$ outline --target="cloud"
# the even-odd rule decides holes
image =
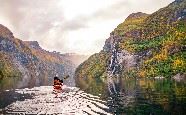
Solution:
[[[131,13],[140,11],[142,12],[151,13],[173,1],[174,0],[155,0],[140,0],[140,2],[137,0],[74,0],[0,0],[1,5],[0,10],[0,23],[6,26],[13,32],[15,36],[23,40],[35,40],[39,42],[44,49],[52,50],[56,50],[62,52],[68,52],[89,53],[99,52],[102,48],[104,44],[105,39],[108,39],[109,33]]]
[[[65,29],[63,30],[67,31],[70,30],[68,31],[78,30],[79,29],[89,27],[85,24],[87,23],[83,20],[81,20],[81,18],[77,19],[68,21],[66,21],[62,27],[62,29]]]
[[[44,33],[48,31],[49,29],[53,27],[52,22],[54,21],[58,21],[62,20],[63,16],[64,15],[59,15],[57,14],[62,14],[62,12],[59,12],[57,7],[54,7],[50,4],[57,4],[51,0],[47,1],[49,2],[34,0],[31,1],[27,0],[18,0],[14,1],[10,0],[1,0],[1,5],[4,6],[0,8],[1,15],[2,15],[8,19],[9,21],[14,27],[13,29],[17,31],[20,31],[20,33],[25,33],[20,35],[24,39],[29,39],[26,37],[31,37],[30,34],[31,33],[36,33],[36,34],[40,33]],[[56,12],[53,12],[54,11]]]
[[[10,28],[12,30],[16,37],[18,37],[24,40],[35,40],[39,41],[42,45],[43,46],[48,49],[55,49],[56,45],[57,44],[61,43],[63,45],[58,45],[56,46],[61,46],[62,49],[66,40],[64,39],[66,38],[62,38],[63,34],[67,31],[77,30],[81,28],[85,28],[86,27],[85,23],[81,23],[83,22],[77,20],[77,21],[73,20],[69,21],[65,19],[63,11],[61,7],[62,6],[58,6],[58,2],[55,0],[46,0],[48,1],[42,0],[0,0],[1,4],[0,11],[0,17],[5,19],[3,20],[8,20],[8,23],[11,25]]]
[[[120,18],[123,14],[127,13],[128,9],[129,11],[130,6],[131,6],[129,1],[125,0],[124,1],[120,1],[117,3],[115,3],[109,6],[98,11],[94,13],[92,17],[94,18],[103,19],[101,20],[110,19],[108,20],[113,19]]]

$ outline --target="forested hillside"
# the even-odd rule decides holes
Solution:
[[[152,14],[147,14],[139,12],[138,13],[134,13],[128,16],[123,23],[119,24],[110,35],[110,36],[106,41],[102,51],[99,53],[92,56],[86,61],[80,65],[76,72],[77,77],[92,77],[101,76],[107,73],[118,74],[127,76],[148,77],[172,77],[178,75],[185,76],[186,72],[186,18],[186,0],[176,0],[174,2]]]

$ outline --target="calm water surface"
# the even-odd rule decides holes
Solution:
[[[184,115],[186,112],[186,83],[180,82],[176,82],[170,79],[154,79],[146,78],[140,79],[120,77],[105,77],[103,78],[81,78],[76,80],[77,87],[72,87],[67,84],[63,88],[64,92],[60,94],[58,98],[54,98],[55,96],[52,91],[52,86],[34,86],[33,84],[26,86],[30,88],[21,88],[20,79],[17,78],[6,79],[0,83],[1,90],[0,91],[0,114],[89,114],[94,114],[92,115],[101,114],[114,114],[118,115],[122,114],[131,115],[178,115]]]
[[[133,78],[115,77],[109,77],[107,78],[97,78],[93,79],[91,78],[85,79],[81,79],[77,80],[77,86],[88,93],[102,97],[101,98],[101,99],[106,101],[108,106],[111,113],[118,114],[129,114],[136,115],[134,114],[141,115],[168,115],[172,114],[179,115],[184,115],[186,112],[186,83],[176,82],[170,79],[155,79],[145,78],[137,79]]]
[[[73,87],[71,83],[66,80],[64,82],[65,85],[63,87],[63,92],[58,95],[58,98],[55,98],[55,94],[53,92],[53,86],[51,86],[51,83],[52,79],[47,85],[49,86],[42,86],[42,84],[35,85],[34,81],[29,84],[24,84],[23,80],[18,78],[6,78],[1,81],[0,86],[0,114],[51,114],[68,115],[72,115],[76,114],[83,115],[87,115],[92,114],[90,115],[109,114],[113,114],[109,111],[109,107],[107,106],[107,102],[103,100],[98,96],[93,95],[82,90],[77,87]]]

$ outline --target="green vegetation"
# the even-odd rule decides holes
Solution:
[[[86,76],[87,77],[98,77],[102,76],[106,69],[106,66],[108,65],[106,65],[109,58],[109,55],[106,53],[102,51],[100,53],[92,55],[92,56],[78,67],[76,71],[76,75],[80,77],[82,76],[82,77]]]
[[[142,13],[140,12],[136,14],[139,16],[135,17],[129,16],[125,21],[117,26],[117,28],[115,28],[114,32],[119,35],[122,36],[123,36],[128,32],[129,32],[133,30],[139,29],[141,28],[143,24],[145,19],[147,18],[148,14]],[[137,15],[135,14],[130,14],[133,15]]]
[[[132,53],[136,53],[142,51],[144,51],[150,48],[156,48],[154,49],[161,47],[162,44],[166,38],[167,37],[159,37],[149,40],[136,41],[129,39],[124,41],[119,44],[119,45],[121,49],[125,49],[130,52]]]
[[[17,77],[21,76],[21,72],[17,69],[16,70],[12,64],[11,65],[11,60],[9,60],[8,56],[5,55],[7,54],[4,54],[0,53],[0,58],[1,56],[0,63],[0,80],[4,78],[2,77]]]
[[[162,60],[159,60],[159,61],[155,59],[153,60],[146,60],[146,62],[141,67],[140,72],[139,70],[139,75],[142,77],[149,76],[149,77],[161,75],[159,76],[170,77],[173,75],[176,75],[178,73],[182,73],[182,74],[186,72],[186,52],[178,52],[173,55],[169,56]]]

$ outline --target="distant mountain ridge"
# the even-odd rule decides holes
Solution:
[[[56,51],[51,52],[44,50],[40,47],[38,42],[36,41],[24,41],[25,45],[26,43],[31,50],[32,48],[33,53],[42,59],[46,59],[46,57],[41,57],[44,56],[46,55],[44,54],[51,55],[51,58],[54,57],[56,58],[52,60],[54,61],[59,61],[57,62],[64,61],[71,63],[76,67],[89,57],[88,55],[83,55],[75,53],[67,53],[61,54],[60,52],[56,52]]]
[[[108,74],[115,75],[119,75],[131,77],[133,76],[142,77],[174,77],[178,76],[182,77],[186,75],[186,51],[185,53],[186,45],[186,0],[177,0],[165,7],[157,11],[152,14],[147,14],[139,12],[131,14],[126,18],[124,22],[120,24],[110,33],[110,38],[106,39],[105,44],[101,52],[93,55],[76,69],[76,75],[77,80],[84,80],[80,78],[87,79],[93,77],[98,77],[107,76]]]
[[[76,62],[75,61],[70,59],[72,57],[71,56],[63,54],[58,53],[60,52],[50,52],[45,50],[40,47],[38,42],[36,41],[23,41],[14,37],[12,32],[6,27],[1,24],[0,25],[0,81],[4,79],[2,78],[13,77],[20,77],[23,81],[17,85],[20,85],[17,87],[24,87],[29,84],[30,86],[41,85],[47,85],[52,82],[53,76],[57,76],[61,78],[65,76],[65,75],[69,75],[72,77],[69,79],[64,81],[66,82],[70,85],[74,85],[74,81],[73,78],[75,69],[77,65],[77,63],[73,63],[72,61]],[[81,59],[81,56],[77,57]]]
[[[75,63],[75,66],[79,66],[81,63],[87,59],[88,59],[89,55],[85,55],[73,53],[64,53],[66,54],[62,54],[63,58],[64,58],[71,61],[74,65]]]

